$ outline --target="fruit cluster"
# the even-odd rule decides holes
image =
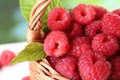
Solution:
[[[71,80],[81,80],[79,79],[86,80],[108,80],[106,79],[113,80],[120,80],[120,68],[119,70],[120,64],[120,55],[119,51],[120,33],[120,9],[115,10],[111,12],[107,11],[108,10],[100,6],[88,5],[84,4],[80,4],[71,10],[66,10],[63,8],[54,8],[49,12],[47,22],[48,27],[50,30],[50,32],[46,37],[44,41],[44,49],[46,53],[48,56],[47,58],[53,68],[57,71],[63,76]]]

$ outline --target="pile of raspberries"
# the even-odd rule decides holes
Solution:
[[[100,6],[89,5],[83,4],[79,4],[79,5],[74,8],[75,9],[67,10],[63,8],[52,8],[48,15],[47,22],[48,27],[50,30],[50,32],[46,37],[44,41],[44,50],[48,56],[47,58],[53,68],[57,71],[63,76],[69,79],[70,80],[120,80],[120,48],[119,44],[120,40],[120,9],[117,9],[111,12],[104,8]]]

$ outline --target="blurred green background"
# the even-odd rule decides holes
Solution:
[[[26,37],[26,27],[28,23],[27,20],[26,22],[20,11],[19,4],[19,0],[1,0],[0,3],[0,44],[6,43],[17,42],[25,41],[26,40],[25,35]],[[102,6],[106,8],[110,11],[114,10],[115,9],[120,8],[120,0],[62,0],[64,4],[65,7],[69,8],[73,7],[72,8],[79,3],[83,3],[90,4],[98,5]]]

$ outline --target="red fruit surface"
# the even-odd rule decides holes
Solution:
[[[79,74],[76,69],[77,69],[77,66],[75,61],[73,57],[65,57],[63,58],[56,63],[55,69],[63,76],[71,80],[80,80],[80,78]]]
[[[87,51],[91,50],[92,49],[90,44],[82,44],[81,47],[82,54],[83,54]]]
[[[111,65],[108,61],[107,63],[105,56],[102,56],[104,55],[97,53],[93,53],[95,52],[88,50],[90,51],[86,51],[86,53],[82,54],[80,58],[79,57],[78,66],[79,72],[82,79],[83,80],[107,80],[108,77],[111,71]]]
[[[94,9],[96,13],[96,15],[95,19],[97,19],[98,20],[103,18],[104,14],[108,13],[107,12],[107,9],[103,8],[105,7],[97,6],[92,6]]]
[[[67,29],[67,27],[68,29],[71,21],[71,17],[69,13],[67,13],[69,12],[62,8],[54,8],[49,12],[48,16],[47,23],[49,29],[52,30],[62,30],[62,31]]]
[[[99,52],[103,54],[107,57],[109,57],[115,54],[119,48],[119,45],[117,39],[111,36],[103,34],[103,33],[96,35],[92,41],[92,48],[95,52]]]
[[[30,76],[26,76],[21,80],[30,80]]]
[[[53,31],[49,33],[44,41],[44,49],[47,55],[50,56],[56,57],[60,57],[67,53],[69,49],[69,45],[70,47],[68,39],[65,33],[61,31]]]
[[[83,51],[87,49],[87,50],[90,49],[90,42],[89,38],[88,38],[84,36],[82,37],[78,37],[76,38],[72,41],[70,46],[71,46],[70,50],[69,55],[72,55],[76,57],[77,58],[79,58],[81,56],[82,52]],[[83,45],[83,49],[82,47]],[[86,46],[85,47],[85,45],[86,45]]]
[[[2,67],[1,62],[0,64],[0,70]]]
[[[115,9],[117,10],[113,10],[113,13],[118,14],[120,17],[120,9]]]
[[[72,40],[77,37],[80,36],[84,35],[83,34],[83,30],[81,25],[77,23],[73,23],[72,28],[72,29],[68,34],[69,39]]]
[[[62,58],[56,57],[54,57],[48,56],[47,59],[52,67],[55,68],[56,63]]]
[[[110,61],[110,62],[112,66],[111,71],[111,75],[109,76],[109,80],[120,80],[120,56],[115,56],[117,57],[112,57]]]
[[[14,54],[15,53],[9,50],[4,50],[1,55],[0,58],[0,62],[1,66],[7,66],[11,64],[9,64],[12,60],[12,59],[16,57],[16,55]]]
[[[94,21],[88,25],[86,26],[85,31],[86,36],[90,37],[91,38],[92,38],[96,35],[101,32],[101,27],[102,29],[101,22],[99,19],[98,21]]]
[[[120,39],[120,16],[114,13],[108,13],[106,14],[105,14],[102,20],[102,30],[105,34],[112,35]]]
[[[94,9],[92,9],[94,8],[88,5],[83,4],[79,4],[78,6],[74,8],[74,10],[73,14],[76,21],[81,24],[88,24],[94,20],[96,13]]]

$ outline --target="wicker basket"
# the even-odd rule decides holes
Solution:
[[[51,2],[53,0],[37,0],[37,1],[33,7],[31,11],[30,17],[30,21],[28,25],[26,39],[27,37],[27,41],[30,43],[31,42],[43,42],[45,34],[44,36],[44,33],[41,28],[42,26],[41,24],[43,15],[45,12],[47,7]],[[38,62],[33,61],[29,63],[31,64],[29,66],[30,72],[30,79],[33,80],[68,80],[68,79],[62,76],[52,68],[47,60],[48,59],[44,59]]]

